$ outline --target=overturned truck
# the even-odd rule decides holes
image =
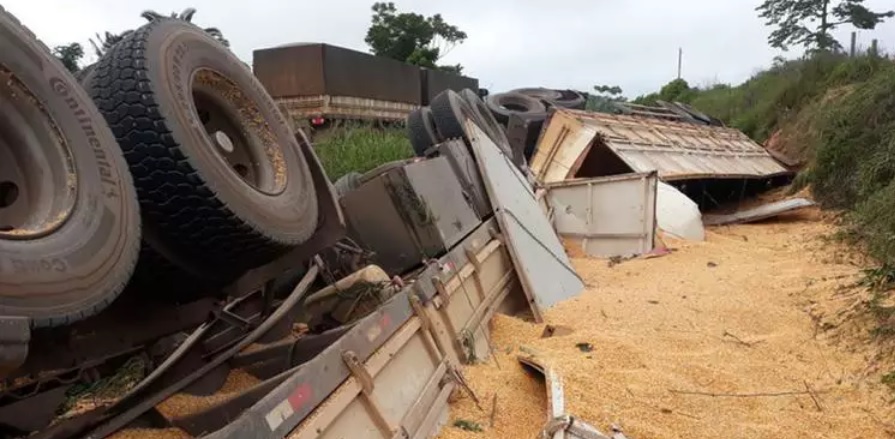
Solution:
[[[432,437],[445,421],[448,395],[466,387],[458,366],[489,356],[488,319],[495,312],[530,312],[537,321],[545,308],[580,291],[582,284],[537,202],[532,187],[491,124],[456,100],[438,128],[452,137],[414,163],[399,163],[379,170],[339,197],[325,175],[306,136],[292,129],[262,85],[236,57],[194,25],[175,19],[158,20],[137,30],[111,49],[79,83],[15,18],[0,9],[0,212],[0,436],[41,438],[166,437],[260,438],[349,437]],[[384,229],[365,228],[364,215],[389,211]],[[444,187],[459,187],[463,197],[441,197]],[[379,195],[377,210],[361,195],[367,191]]]

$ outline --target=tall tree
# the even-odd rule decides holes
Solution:
[[[57,46],[53,49],[53,53],[63,64],[70,72],[75,73],[80,70],[79,63],[80,59],[84,56],[84,50],[80,43],[72,43],[68,45]]]
[[[425,67],[461,73],[462,65],[438,66],[437,62],[458,44],[462,43],[468,35],[455,26],[447,23],[439,13],[429,17],[414,13],[399,13],[393,2],[377,2],[372,7],[372,24],[367,33],[365,40],[374,54]]]
[[[832,36],[832,31],[842,24],[850,24],[859,29],[873,29],[887,18],[895,16],[895,11],[875,12],[863,5],[865,0],[766,0],[756,8],[760,17],[765,19],[767,25],[777,27],[769,36],[768,41],[771,46],[785,51],[792,45],[802,46],[811,51],[833,51],[841,49],[841,44]]]
[[[623,89],[618,86],[602,85],[598,85],[593,87],[596,94],[589,94],[586,105],[587,110],[601,112],[615,112],[614,102],[626,102],[628,98],[623,95]]]

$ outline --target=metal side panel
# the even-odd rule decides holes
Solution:
[[[658,178],[656,172],[588,179],[578,179],[548,184],[546,199],[553,216],[553,225],[561,236],[577,243],[586,254],[598,257],[627,256],[646,253],[653,249],[656,224],[656,195]]]
[[[407,224],[390,195],[386,178],[382,176],[365,183],[344,195],[339,201],[350,225],[350,234],[357,239],[367,248],[375,252],[374,262],[391,274],[399,274],[407,268],[419,263],[423,250],[413,233],[412,226]]]
[[[349,350],[362,362],[368,359],[411,319],[413,311],[409,298],[409,289],[391,299],[377,311],[360,321],[356,326],[316,357],[301,366],[292,376],[226,427],[203,437],[217,439],[281,438],[292,430],[337,389],[352,374],[342,355]]]
[[[419,432],[432,430],[429,420],[431,412],[441,406],[452,388],[449,376],[450,370],[422,320],[416,316],[410,320],[381,347],[369,360],[356,368],[356,372],[325,402],[287,436],[291,439],[338,439],[349,438],[390,439],[396,437],[416,437]]]
[[[467,130],[470,135],[471,144],[507,245],[526,292],[536,320],[542,321],[542,311],[561,301],[579,294],[584,289],[584,284],[573,267],[555,231],[536,200],[534,192],[524,176],[473,121],[466,120]]]
[[[414,286],[417,295],[426,304],[439,294],[436,285],[437,280],[445,281],[470,262],[469,255],[477,253],[497,235],[499,229],[496,219],[492,218],[480,225],[462,241],[449,250],[447,254],[438,259],[437,263],[430,264],[418,276]]]
[[[437,341],[446,355],[454,364],[463,363],[468,364],[487,359],[491,354],[490,333],[488,326],[491,316],[503,301],[510,297],[524,301],[524,294],[505,245],[495,238],[477,253],[470,256],[470,262],[445,280],[436,280],[440,293],[426,308]]]
[[[391,169],[379,176],[363,183],[360,187],[345,194],[340,200],[349,222],[352,235],[375,253],[374,261],[390,274],[402,274],[430,259],[439,257],[479,226],[480,220],[470,204],[463,196],[463,191],[457,178],[446,158],[437,157],[428,160],[410,163]]]
[[[449,164],[447,159],[443,157],[436,157],[427,160],[411,163],[404,166],[404,173],[408,182],[421,201],[425,200],[429,211],[431,224],[426,228],[431,228],[439,237],[439,244],[443,245],[445,249],[452,247],[480,224],[479,218],[476,214],[470,202],[465,199],[460,181]]]

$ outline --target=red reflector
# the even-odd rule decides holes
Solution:
[[[316,126],[324,124],[325,120],[323,117],[314,117],[313,119],[312,117],[311,123]]]

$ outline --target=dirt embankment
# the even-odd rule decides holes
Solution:
[[[893,392],[880,381],[895,365],[871,337],[874,322],[864,316],[869,293],[857,285],[864,261],[828,237],[836,228],[817,211],[811,209],[769,222],[710,229],[705,243],[671,242],[675,252],[662,258],[627,261],[610,268],[605,260],[579,259],[573,261],[589,288],[584,294],[546,312],[547,323],[570,326],[574,334],[542,339],[543,326],[500,315],[493,321],[496,361],[466,368],[465,374],[484,406],[481,412],[467,396],[452,405],[452,418],[440,438],[535,438],[546,420],[544,386],[515,362],[524,345],[552,361],[564,380],[567,411],[606,431],[612,423],[620,425],[631,439],[668,438],[885,438],[895,436]],[[457,420],[483,427],[483,432],[469,432],[453,425]],[[594,350],[584,353],[578,343],[590,343]],[[491,426],[493,396],[498,396]]]

